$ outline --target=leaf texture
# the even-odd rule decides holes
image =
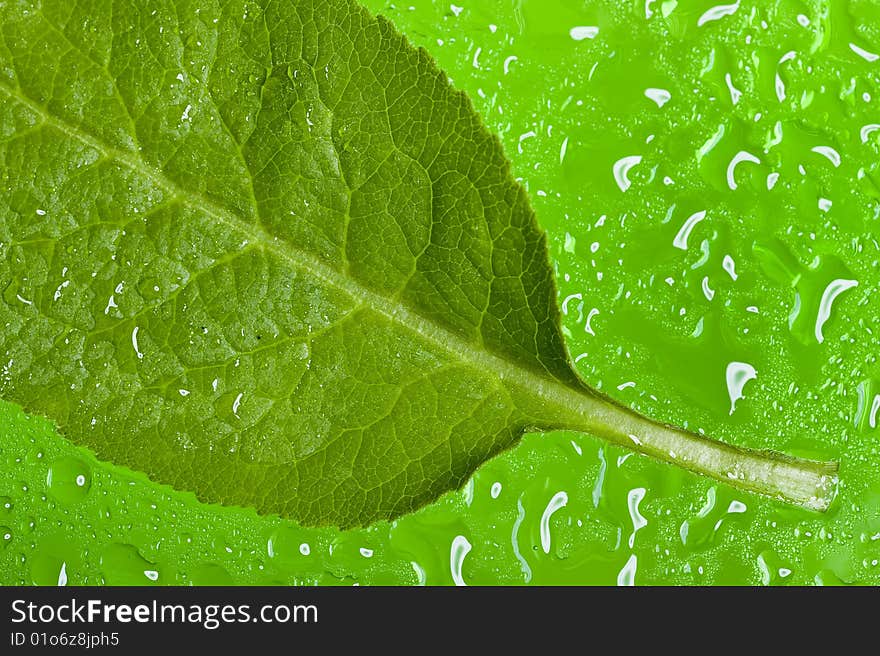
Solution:
[[[0,4],[0,289],[1,395],[55,421],[69,438],[112,460],[211,501],[250,506],[312,524],[358,525],[408,512],[463,482],[478,465],[531,429],[571,428],[642,446],[641,450],[670,461],[684,432],[647,421],[589,392],[571,368],[560,330],[554,283],[543,233],[495,138],[424,51],[414,49],[392,27],[349,0],[295,0],[164,2],[42,0]],[[709,451],[679,464],[723,478],[750,455],[687,437]],[[818,467],[806,484],[806,498],[820,496],[831,469]],[[762,482],[794,462],[769,463]]]

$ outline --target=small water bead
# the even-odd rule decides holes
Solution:
[[[8,526],[4,525],[0,525],[0,549],[5,549],[12,543],[14,535],[12,528]]]

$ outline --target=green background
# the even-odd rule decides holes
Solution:
[[[94,458],[64,440],[42,419],[26,417],[12,405],[0,405],[0,581],[6,584],[291,584],[439,584],[880,583],[880,478],[877,474],[880,403],[878,352],[878,148],[879,98],[880,6],[875,2],[741,2],[733,13],[705,21],[713,2],[585,2],[546,0],[434,2],[417,0],[394,6],[372,0],[364,4],[389,18],[415,43],[428,49],[498,134],[550,237],[569,347],[588,383],[651,416],[740,444],[842,462],[839,495],[827,516],[818,516],[726,488],[584,436],[560,433],[527,436],[518,447],[481,467],[467,487],[408,517],[360,530],[309,529],[247,510],[211,506]],[[673,245],[684,218],[704,209],[708,214],[691,229],[685,249]],[[612,174],[616,161],[641,156],[629,173],[630,187]],[[757,160],[736,165],[733,189],[727,176],[732,160],[743,151]],[[661,107],[644,90],[664,89],[670,97]],[[586,26],[599,27],[593,38],[582,38]]]

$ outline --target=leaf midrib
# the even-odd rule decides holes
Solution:
[[[257,244],[300,270],[304,270],[348,295],[357,304],[368,307],[390,321],[405,328],[478,371],[495,373],[502,381],[508,381],[572,414],[572,427],[583,422],[583,403],[597,400],[585,395],[585,390],[579,390],[563,383],[548,375],[542,376],[474,345],[439,323],[423,316],[404,303],[380,295],[354,279],[346,276],[290,242],[271,235],[258,223],[250,223],[199,193],[185,189],[170,179],[162,172],[133,153],[114,147],[92,134],[58,116],[1,80],[0,88],[7,96],[40,116],[44,123],[99,152],[105,158],[113,160],[148,179],[187,206],[208,216],[241,234],[251,243]],[[547,430],[556,426],[541,426]]]

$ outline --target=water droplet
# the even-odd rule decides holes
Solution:
[[[559,491],[549,501],[542,515],[540,522],[540,529],[541,543],[544,553],[549,554],[551,545],[551,538],[549,522],[552,515],[561,508],[567,505],[568,501],[568,494],[564,491]]]
[[[660,88],[647,88],[644,93],[646,97],[655,102],[658,107],[662,107],[671,99],[671,95],[668,90]]]
[[[857,406],[854,418],[854,423],[857,428],[863,432],[876,429],[880,420],[880,382],[876,379],[871,378],[861,381],[857,387]]]
[[[570,28],[569,33],[571,38],[576,41],[581,41],[585,39],[593,39],[599,34],[599,28],[595,26],[578,26]]]
[[[12,542],[14,535],[13,530],[8,526],[4,525],[0,525],[0,549],[4,549],[9,546]]]
[[[628,177],[628,173],[632,168],[641,163],[643,157],[639,155],[634,155],[621,158],[614,163],[612,170],[615,181],[622,192],[626,192],[631,187],[631,182]]]
[[[72,504],[80,501],[88,495],[91,485],[91,471],[89,465],[82,460],[72,456],[68,456],[56,460],[50,467],[47,474],[47,485],[50,495],[56,499],[65,503]]]
[[[869,62],[873,62],[880,59],[880,55],[874,53],[866,50],[857,45],[853,43],[850,43],[849,46],[852,51],[864,59]]]
[[[834,301],[841,293],[858,285],[858,281],[854,280],[835,279],[825,288],[819,305],[819,309],[815,325],[815,334],[816,340],[820,343],[824,342],[823,329],[824,325],[831,315],[831,308]]]
[[[144,355],[139,349],[138,334],[139,330],[139,326],[135,326],[132,331],[131,338],[131,342],[134,350],[138,359],[143,359]]]
[[[692,231],[696,225],[706,218],[707,212],[705,211],[698,211],[687,218],[686,220],[677,233],[673,241],[673,246],[682,250],[687,250],[688,244],[688,239]]]
[[[452,542],[450,550],[450,569],[453,580],[456,586],[467,586],[462,575],[462,566],[465,558],[472,548],[471,543],[463,535],[457,535]]]
[[[760,164],[761,160],[747,151],[739,151],[731,160],[727,168],[726,175],[728,187],[732,190],[736,190],[738,186],[735,180],[735,170],[738,165],[743,162],[750,162],[756,164]]]
[[[36,585],[47,586],[53,586],[66,585],[68,580],[67,564],[63,558],[55,553],[44,551],[39,551],[30,556],[30,575],[32,583]]]
[[[743,398],[743,389],[747,382],[757,378],[757,373],[754,367],[748,363],[740,362],[731,362],[727,365],[726,372],[726,378],[728,393],[730,401],[730,409],[729,414],[733,414],[735,410],[737,401]]]
[[[635,586],[635,577],[637,569],[637,558],[636,554],[631,554],[625,565],[623,567],[618,574],[617,579],[617,586]]]
[[[646,488],[642,487],[638,487],[629,491],[627,495],[627,504],[632,522],[633,528],[632,532],[629,538],[629,545],[632,550],[634,543],[637,532],[648,524],[647,519],[640,514],[639,505],[646,495]]]
[[[100,561],[101,570],[106,584],[111,585],[130,585],[141,586],[161,582],[162,577],[159,568],[142,556],[136,547],[128,544],[113,543],[107,546],[102,553]]]
[[[701,27],[709,22],[720,20],[722,18],[733,14],[739,9],[739,2],[731,4],[715,6],[705,11],[700,17],[697,22],[697,26]]]

